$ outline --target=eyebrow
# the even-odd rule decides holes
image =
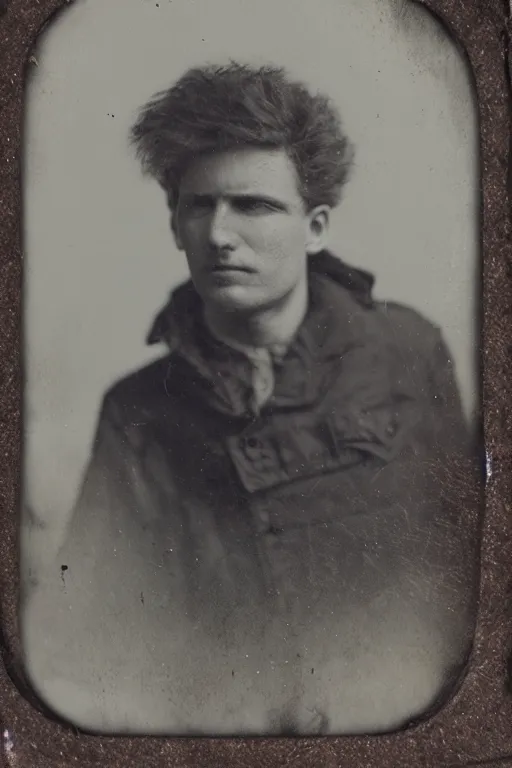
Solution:
[[[259,193],[235,193],[224,196],[231,201],[237,202],[250,201],[256,201],[268,204],[284,211],[290,210],[290,205],[279,199],[271,196]],[[185,193],[181,199],[187,202],[200,201],[208,201],[215,199],[215,195],[206,193]]]

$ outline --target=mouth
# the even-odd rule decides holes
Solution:
[[[237,276],[254,274],[255,270],[239,265],[222,265],[214,265],[209,268],[210,273],[214,276],[220,279],[223,277],[227,279],[230,278],[235,278]]]
[[[236,265],[219,264],[211,266],[211,271],[215,273],[232,272],[244,272],[249,273],[255,271],[247,267]]]
[[[218,286],[228,286],[245,285],[253,279],[255,270],[237,265],[232,265],[221,264],[208,267],[209,279],[214,284]]]

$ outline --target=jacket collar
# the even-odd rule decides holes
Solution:
[[[324,389],[331,361],[338,361],[352,346],[360,344],[365,332],[367,310],[373,306],[372,289],[375,280],[371,274],[349,266],[328,252],[324,251],[308,260],[310,301],[308,312],[278,372],[273,400],[274,406],[285,408],[311,405]],[[206,386],[202,394],[219,410],[235,415],[243,415],[246,411],[246,399],[244,389],[250,387],[250,372],[247,357],[212,337],[204,323],[202,302],[190,280],[173,291],[169,301],[158,314],[147,337],[148,344],[166,343],[171,352],[184,359]]]

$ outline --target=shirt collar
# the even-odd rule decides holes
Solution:
[[[208,384],[214,406],[231,414],[242,414],[247,412],[249,401],[255,403],[253,412],[263,405],[273,393],[277,405],[292,407],[313,403],[319,394],[323,373],[321,362],[339,358],[360,337],[365,313],[362,309],[373,304],[371,293],[374,278],[367,273],[349,267],[335,257],[325,252],[309,261],[309,308],[305,320],[283,354],[278,377],[274,377],[274,361],[270,359],[268,351],[252,350],[215,335],[206,326],[202,301],[190,281],[178,287],[173,293],[169,302],[156,318],[148,338],[150,344],[165,342],[172,353],[178,354]]]

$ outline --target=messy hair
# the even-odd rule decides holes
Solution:
[[[289,80],[284,69],[270,66],[255,68],[234,62],[224,66],[208,66],[190,69],[170,89],[157,93],[140,111],[137,120],[131,129],[130,138],[145,173],[155,178],[166,191],[170,207],[177,203],[181,178],[192,161],[201,155],[244,147],[284,149],[292,160],[296,169],[301,197],[308,211],[321,203],[333,207],[339,203],[343,186],[347,180],[353,155],[352,146],[342,129],[340,118],[329,99],[321,94],[312,94],[302,83]]]

